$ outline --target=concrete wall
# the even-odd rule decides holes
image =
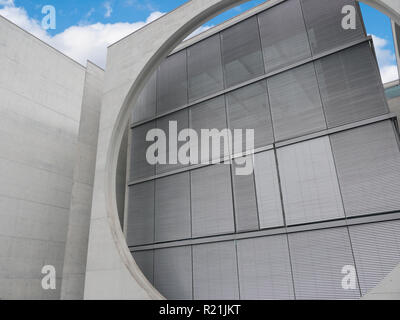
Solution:
[[[83,298],[85,273],[90,222],[90,216],[92,204],[92,198],[98,136],[98,132],[103,85],[104,71],[90,62],[88,62],[85,79],[84,91],[79,131],[77,152],[74,172],[67,241],[66,245],[62,284],[61,299],[70,299],[79,300]]]
[[[11,23],[0,16],[0,217],[0,299],[59,299],[60,289],[72,186],[76,144],[80,120],[85,68]],[[41,283],[42,275],[41,270],[44,265],[54,265],[57,272],[57,290],[42,291]]]

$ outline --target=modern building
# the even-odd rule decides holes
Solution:
[[[180,44],[165,59],[160,52],[186,36],[191,27],[228,6],[227,1],[192,1],[109,47],[106,71],[90,63],[83,67],[0,16],[0,111],[0,299],[164,298],[171,299],[359,299],[378,287],[400,264],[400,137],[396,115],[389,108],[392,98],[381,82],[372,39],[366,35],[358,2],[351,0],[271,0]],[[229,156],[206,157],[201,151],[192,163],[150,164],[146,155],[151,142],[145,140],[150,129],[162,129],[171,143],[157,154],[171,156],[172,147],[193,146],[193,140],[175,141],[168,129],[171,121],[177,122],[177,131],[191,129],[200,135],[202,129],[254,129],[254,146],[241,153],[233,146],[248,146],[238,137],[221,136],[222,150],[226,144]],[[57,282],[56,290],[43,290],[42,266],[55,266]],[[342,27],[342,9],[346,4],[356,8],[356,29]],[[252,164],[251,174],[236,174],[244,159]],[[400,286],[394,285],[392,293],[400,292]],[[112,145],[120,137],[121,147]],[[128,124],[114,129],[114,123]],[[143,62],[148,57],[151,67]]]

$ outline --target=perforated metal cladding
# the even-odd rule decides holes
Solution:
[[[192,255],[190,246],[184,246],[182,247],[178,247],[154,250],[154,285],[165,298],[171,300],[186,299],[192,299]]]
[[[349,227],[357,268],[361,289],[363,295],[367,293],[382,281],[400,262],[400,221],[387,221],[389,222],[374,223],[363,225]]]
[[[230,171],[230,165],[221,164],[207,167],[191,171],[191,183],[192,187],[191,191],[192,207],[192,231],[193,237],[205,236],[221,234],[234,232],[233,205]]]
[[[187,49],[188,61],[189,94],[189,101],[195,101],[195,100],[212,94],[219,91],[223,90],[224,86],[221,57],[220,36],[221,35],[217,34],[192,46]]]
[[[146,150],[153,142],[146,141],[146,136],[149,131],[150,130],[155,128],[155,122],[152,121],[143,125],[133,128],[131,131],[132,138],[131,139],[131,148],[130,155],[131,159],[130,164],[130,180],[135,180],[140,178],[144,178],[152,176],[155,174],[155,165],[150,165],[146,158]]]
[[[226,95],[227,106],[229,127],[233,130],[237,129],[241,129],[242,131],[241,139],[235,139],[235,134],[233,137],[233,153],[240,153],[240,152],[253,149],[252,147],[246,144],[246,133],[245,129],[254,129],[254,147],[256,148],[272,144],[274,141],[271,118],[270,113],[266,85],[266,81],[262,81],[232,92]]]
[[[129,187],[129,203],[128,208],[127,233],[126,237],[128,246],[132,246],[153,243],[154,241],[154,180]]]
[[[251,164],[251,168],[253,168],[253,156],[249,156],[233,162],[233,173],[232,177],[233,181],[234,197],[236,224],[236,231],[247,231],[259,229],[258,212],[255,191],[255,184],[254,175],[252,172],[248,175],[240,175],[236,174],[236,168],[243,168],[243,160]]]
[[[158,157],[164,157],[165,155],[166,164],[156,164],[156,173],[159,174],[167,172],[187,166],[178,161],[178,152],[180,147],[187,142],[182,141],[178,141],[178,136],[181,131],[189,127],[189,111],[185,109],[156,120],[157,128],[162,130],[166,136],[166,148],[164,153],[159,148],[158,153]]]
[[[264,74],[264,65],[262,55],[258,23],[256,17],[252,17],[233,26],[225,30],[221,33],[222,45],[222,55],[225,78],[225,83],[226,87],[230,87],[242,82],[243,82]]]
[[[286,235],[273,236],[260,238],[249,239],[237,241],[237,248],[239,275],[240,291],[241,299],[249,300],[294,299],[292,276]]]
[[[153,250],[148,250],[146,251],[142,251],[132,252],[132,255],[136,263],[144,275],[149,281],[150,283],[154,284],[154,254]]]
[[[211,300],[215,299],[222,300],[230,300],[239,299],[238,279],[236,257],[235,245],[233,241],[225,242],[197,245],[193,246],[193,272],[194,294],[194,298],[198,300]]]
[[[223,157],[225,148],[227,148],[229,156],[229,135],[220,131],[228,128],[226,116],[225,101],[223,95],[199,104],[191,108],[190,113],[190,128],[196,131],[198,137],[202,137],[202,130],[211,130],[216,129],[219,133],[208,133],[212,136],[208,139],[209,147],[207,149],[203,143],[192,147],[199,150],[198,157],[200,163],[207,163],[211,160],[219,159]],[[217,148],[217,140],[220,144],[220,149]],[[213,145],[215,149],[213,152]],[[208,150],[208,152],[204,151]]]
[[[156,89],[156,85],[157,73],[154,73],[148,81],[142,90],[138,98],[133,107],[132,116],[133,123],[139,122],[153,117],[156,115],[156,106],[157,102]]]
[[[283,140],[326,129],[326,124],[313,63],[309,63],[297,68],[279,74],[268,79],[268,90],[270,98],[271,110],[276,140]]]
[[[157,84],[157,114],[162,114],[184,105],[188,103],[187,65],[186,49],[170,56],[160,65],[158,73]]]
[[[296,224],[341,218],[344,218],[344,211],[330,143],[329,136],[295,144],[277,150],[282,188],[283,198],[287,224]]]
[[[314,55],[362,38],[365,36],[363,25],[361,21],[357,3],[352,0],[301,0],[305,21],[312,50]],[[355,8],[357,13],[356,19],[356,29],[344,29],[342,26],[342,21],[345,16],[342,12],[342,8],[347,5],[350,5]]]
[[[274,151],[266,151],[268,152],[259,153],[254,156],[254,170],[256,186],[256,191],[258,208],[260,225],[260,229],[275,227],[283,225],[283,217],[282,208],[279,185]]]
[[[159,179],[157,179],[155,183],[156,187],[155,198],[155,241],[158,242],[182,239],[187,239],[191,237],[190,197],[190,175],[189,171],[184,173],[178,174]]]
[[[342,272],[343,267],[349,265],[354,266],[354,260],[352,255],[347,228],[330,229],[302,232],[289,234],[289,242],[296,298],[299,299],[357,299],[361,296],[358,288],[345,290],[342,286],[342,280],[344,276]]]
[[[400,155],[398,143],[396,139],[394,129],[391,121],[385,121],[354,129],[336,134],[331,136],[332,148],[336,164],[345,207],[346,216],[354,216],[393,211],[397,211],[400,207]]]
[[[287,66],[307,58],[311,56],[311,52],[302,12],[299,0],[286,1],[258,15],[265,66],[267,73],[285,66]]]
[[[334,127],[370,118],[388,113],[385,97],[375,58],[368,43],[363,43],[332,55],[328,56],[316,61],[315,64],[328,127]]]

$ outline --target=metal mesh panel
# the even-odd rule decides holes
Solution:
[[[192,299],[192,261],[191,246],[185,246],[183,247],[178,247],[155,250],[154,257],[154,282],[155,286],[164,297],[169,300],[186,299]]]
[[[200,140],[202,129],[215,129],[222,130],[228,128],[226,119],[225,100],[223,96],[218,97],[197,105],[191,108],[190,113],[190,128],[196,131]],[[219,153],[217,149],[215,154],[213,156],[212,149],[212,138],[209,139],[209,149],[208,156],[202,152],[199,152],[199,161],[202,163],[208,163],[209,160],[223,158],[225,142],[228,147],[229,145],[229,137],[225,134],[223,134],[221,139],[219,139],[221,143]],[[201,144],[199,141],[199,149]],[[217,138],[216,134],[214,138]]]
[[[193,237],[213,235],[228,233],[234,232],[233,211],[232,195],[230,171],[230,165],[221,164],[198,169],[191,172],[192,192],[192,217]]]
[[[127,233],[126,238],[129,246],[148,244],[154,242],[154,181],[147,182],[132,186],[129,187],[129,203],[128,208]]]
[[[321,138],[291,145],[290,146],[278,149],[278,158],[286,218],[287,224],[297,224],[339,218],[344,218],[344,210],[330,144],[329,137]]]
[[[333,127],[342,125],[370,118],[387,113],[388,111],[380,77],[377,69],[377,65],[369,44],[365,43],[326,57],[315,62],[323,104],[326,114],[328,126]]]
[[[244,129],[254,129],[254,138],[255,136],[254,147],[256,148],[272,144],[274,140],[266,86],[266,82],[262,81],[229,93],[226,97],[227,101],[227,107],[230,129],[243,129],[242,139],[237,141],[233,136],[233,152],[236,153],[251,149],[246,143],[246,134]]]
[[[188,87],[187,82],[187,68],[186,51],[184,50],[167,58],[161,65],[159,69],[157,83],[157,114],[161,114],[183,105],[187,104]]]
[[[222,90],[224,87],[221,57],[220,38],[219,33],[218,35],[213,36],[194,45],[187,49],[188,55],[189,94],[189,100],[192,101],[209,95]]]
[[[132,255],[136,263],[144,275],[149,281],[149,282],[153,284],[154,282],[154,271],[153,273],[154,254],[153,250],[150,250],[146,251],[142,251],[132,252]]]
[[[241,240],[237,242],[237,247],[239,274],[239,279],[241,299],[249,300],[284,299],[294,299],[292,277],[288,249],[287,239],[286,235],[273,236],[260,238]]]
[[[146,124],[133,128],[131,132],[132,136],[131,142],[130,167],[130,179],[132,180],[149,177],[155,175],[155,166],[148,163],[146,156],[146,149],[154,142],[146,142],[146,136],[148,131],[155,128],[155,122],[151,122]]]
[[[347,228],[330,229],[304,232],[289,234],[289,242],[296,297],[298,299],[358,299],[360,296],[359,288],[343,290],[342,283],[343,277],[345,276],[342,272],[343,267],[349,265],[354,266],[354,262],[351,250]]]
[[[226,87],[230,87],[242,82],[249,80],[257,76],[264,74],[264,68],[259,33],[258,23],[256,17],[252,17],[225,30],[221,33],[222,41],[222,52]]]
[[[314,55],[330,49],[332,49],[361,38],[365,36],[357,5],[355,1],[351,0],[301,0],[306,25],[312,50]],[[346,14],[342,14],[342,8],[346,5],[350,5],[357,9],[356,25],[356,29],[344,29],[342,26],[342,21]]]
[[[274,151],[269,151],[256,154],[254,158],[255,164],[254,172],[255,174],[256,188],[257,200],[260,224],[260,228],[267,228],[281,226],[283,225],[283,218],[282,209],[279,186],[276,164]]]
[[[146,84],[139,96],[133,108],[132,115],[133,122],[139,122],[155,116],[156,112],[156,105],[157,101],[156,90],[156,82],[157,76],[155,72]]]
[[[260,32],[263,50],[266,71],[269,72],[305,59],[311,56],[311,52],[300,4],[299,0],[286,1],[264,12],[259,15]]]
[[[156,180],[156,190],[155,197],[156,201],[155,208],[155,236],[156,242],[168,241],[182,239],[186,239],[191,237],[190,204],[190,176],[189,172],[185,172]]]
[[[255,184],[253,172],[249,175],[241,175],[235,174],[236,170],[234,170],[233,175],[234,202],[235,204],[236,228],[237,231],[244,231],[257,230],[259,227],[257,205],[256,197],[255,192]],[[253,161],[252,156],[249,156],[244,159],[251,164],[251,168],[253,168]],[[233,168],[242,167],[243,162],[239,162],[237,165],[235,160],[233,163]]]
[[[189,114],[187,109],[185,109],[162,118],[157,120],[157,128],[162,130],[165,132],[167,140],[166,155],[166,164],[156,164],[156,170],[157,174],[163,173],[187,166],[178,161],[178,154],[179,148],[187,142],[178,142],[177,138],[180,131],[189,127]],[[176,122],[177,128],[177,132],[169,132],[170,122]],[[170,148],[176,148],[176,159],[171,158]],[[164,156],[163,152],[159,152],[159,156]]]
[[[359,278],[361,289],[363,295],[367,293],[372,289],[392,271],[400,262],[400,221],[387,221],[389,222],[376,223],[349,227],[357,268],[357,273]]]
[[[338,172],[340,186],[342,191],[346,215],[353,216],[392,211],[398,211],[400,207],[400,155],[399,148],[391,121],[385,121],[377,123],[336,134],[331,136],[332,148]]]
[[[313,63],[310,63],[285,72],[268,79],[268,89],[270,97],[271,110],[276,140],[282,140],[326,129],[326,125],[320,96]]]
[[[193,246],[193,270],[194,292],[194,298],[198,300],[211,300],[215,299],[222,300],[231,300],[239,298],[238,281],[236,255],[234,241],[226,242],[198,245]]]

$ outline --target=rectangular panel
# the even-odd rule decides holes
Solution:
[[[156,84],[157,74],[155,71],[142,90],[136,102],[133,107],[132,116],[133,123],[139,122],[153,117],[156,115],[156,105],[157,101],[156,88]]]
[[[246,133],[245,129],[254,129],[254,147],[256,148],[272,144],[274,140],[267,92],[265,80],[232,92],[226,95],[229,126],[231,130],[237,129],[241,129],[242,131],[241,139],[235,139],[235,135],[233,138],[233,153],[241,153],[242,151],[251,150],[251,146],[246,144]]]
[[[213,243],[193,246],[193,270],[194,300],[230,300],[239,299],[238,280],[236,255],[234,241],[229,242]]]
[[[266,237],[242,240],[237,242],[237,247],[239,274],[240,291],[241,299],[248,300],[294,299],[293,288],[293,283],[288,249],[287,236],[284,235]]]
[[[274,151],[268,151],[266,152],[255,154],[255,176],[257,200],[260,224],[260,229],[282,226],[284,222],[283,219],[281,199]]]
[[[193,237],[208,236],[234,232],[233,208],[230,169],[230,165],[220,164],[198,169],[191,172],[192,192],[191,191],[192,203],[192,223]]]
[[[148,280],[149,282],[153,284],[154,282],[154,274],[153,270],[154,270],[153,266],[154,262],[154,254],[153,250],[149,250],[147,251],[143,251],[131,252],[134,259],[136,263],[144,275]]]
[[[294,63],[310,57],[311,52],[302,12],[299,0],[291,0],[282,3],[269,9],[258,15],[265,66],[267,73],[282,67],[288,66]]]
[[[357,269],[357,273],[359,278],[361,289],[363,295],[367,293],[380,283],[400,262],[400,221],[387,221],[389,222],[376,223],[349,227],[350,233]]]
[[[354,0],[301,0],[306,25],[313,54],[317,54],[346,44],[361,38],[365,36],[363,26],[360,18],[360,14],[358,10],[358,6]],[[342,26],[342,21],[345,17],[345,14],[342,14],[342,8],[347,5],[350,5],[356,9],[356,29],[344,29]]]
[[[213,94],[224,89],[221,55],[220,36],[217,34],[192,46],[187,49],[188,59],[189,96],[189,101],[196,101],[194,100]]]
[[[185,172],[156,180],[156,190],[155,197],[156,201],[155,206],[155,236],[156,242],[168,241],[182,239],[187,239],[191,237],[190,204],[190,176],[189,172]]]
[[[255,183],[253,171],[253,156],[248,156],[248,157],[233,161],[233,179],[234,199],[235,207],[236,227],[236,231],[240,232],[243,231],[258,230],[259,228],[257,205],[255,190]],[[239,175],[236,169],[243,167],[243,159],[245,163],[250,166],[252,170],[249,175]]]
[[[263,62],[257,17],[252,17],[233,26],[225,30],[221,33],[222,43],[222,53],[226,88],[230,87],[264,74],[264,64]]]
[[[354,216],[393,211],[398,211],[400,207],[400,155],[398,142],[397,142],[394,129],[391,121],[384,121],[336,134],[331,136],[332,148],[336,164],[345,207],[346,216]]]
[[[184,50],[167,57],[159,67],[157,83],[157,114],[162,114],[187,104],[188,87],[187,82],[187,67],[186,50]]]
[[[129,187],[129,192],[127,226],[127,233],[126,237],[128,246],[134,246],[152,243],[154,242],[154,180]]]
[[[196,149],[200,149],[198,155],[199,162],[206,164],[213,159],[219,159],[223,157],[225,148],[229,156],[229,136],[221,131],[228,128],[226,119],[225,100],[223,96],[218,97],[197,105],[191,108],[190,113],[190,128],[196,131],[198,136],[198,146],[192,145]],[[202,138],[202,130],[206,129],[211,130],[215,129],[219,130],[214,133],[210,132],[211,138],[207,139],[209,146],[207,149],[204,144],[206,141]],[[220,149],[217,148],[216,141],[220,141]],[[215,147],[214,153],[212,147]],[[208,150],[208,153],[202,150]]]
[[[155,165],[150,165],[146,158],[146,152],[148,147],[152,145],[153,142],[146,142],[146,136],[149,131],[155,128],[155,122],[150,122],[143,125],[136,127],[131,130],[132,138],[131,137],[130,170],[130,181],[134,180],[153,176],[155,173]]]
[[[183,299],[187,300],[192,299],[192,250],[190,246],[184,246],[182,247],[178,247],[155,250],[154,257],[154,284],[157,289],[166,299],[171,300]]]
[[[344,266],[354,266],[354,262],[351,250],[347,228],[335,228],[289,234],[289,242],[294,280],[296,299],[316,299],[320,300],[327,299],[358,299],[360,295],[358,284],[355,289],[343,289],[342,285],[342,281],[345,275],[341,273]]]
[[[166,136],[166,146],[165,151],[158,149],[158,157],[165,157],[166,164],[156,164],[156,170],[157,174],[159,174],[167,172],[187,166],[179,161],[178,155],[179,149],[185,142],[178,142],[178,136],[181,131],[185,129],[189,128],[189,112],[187,108],[178,112],[169,115],[159,119],[157,119],[157,128],[162,130]]]
[[[271,110],[276,140],[283,140],[326,129],[326,124],[313,62],[274,76],[268,79],[268,90],[270,98]]]
[[[323,138],[315,139],[281,148],[277,150],[286,219],[287,224],[298,224],[340,218],[344,218],[344,211],[330,143],[328,136]]]
[[[377,67],[377,63],[374,57],[371,49],[368,43],[364,43],[321,59],[315,62],[316,69],[322,98],[327,120],[328,127],[334,127],[370,118],[388,113],[388,109],[385,98],[381,80]]]

